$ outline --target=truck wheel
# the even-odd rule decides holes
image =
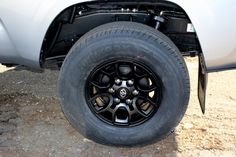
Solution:
[[[186,65],[179,51],[173,43],[164,35],[158,31],[148,26],[132,22],[115,22],[100,26],[84,35],[73,47],[70,51],[64,62],[60,73],[59,82],[59,93],[63,110],[70,123],[83,135],[87,138],[99,143],[108,145],[125,146],[146,145],[161,139],[169,134],[181,120],[186,110],[189,99],[189,77]]]

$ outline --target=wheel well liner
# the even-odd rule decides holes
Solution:
[[[167,35],[176,45],[183,53],[190,52],[189,54],[197,55],[197,52],[201,52],[201,48],[198,40],[196,32],[186,32],[187,26],[191,21],[188,16],[183,9],[179,6],[171,2],[163,1],[138,1],[116,1],[108,2],[102,1],[97,2],[97,1],[82,3],[70,6],[61,12],[54,20],[51,24],[45,36],[41,51],[40,58],[40,63],[42,67],[47,59],[57,60],[57,62],[62,62],[65,56],[76,41],[84,34],[95,27],[107,23],[115,21],[132,21],[136,22],[143,23],[152,27],[157,27],[157,25],[161,24],[161,27],[157,29]],[[161,14],[166,14],[162,17]],[[156,19],[160,17],[163,19]]]

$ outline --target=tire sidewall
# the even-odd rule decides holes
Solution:
[[[158,137],[162,137],[167,134],[175,127],[182,117],[183,110],[186,110],[185,91],[186,88],[184,84],[183,72],[178,68],[179,66],[177,62],[173,62],[165,46],[161,45],[154,45],[147,41],[131,38],[121,38],[105,39],[92,42],[83,47],[75,45],[70,54],[69,62],[65,62],[60,76],[59,83],[60,87],[59,90],[62,103],[62,107],[67,117],[74,127],[81,133],[88,138],[101,143],[108,143],[116,145],[133,145],[149,143],[151,141],[158,140]],[[155,115],[149,120],[141,125],[133,127],[115,127],[103,122],[95,116],[88,106],[85,97],[85,87],[87,79],[93,69],[105,61],[112,59],[116,59],[121,58],[125,59],[130,58],[142,62],[158,75],[162,81],[163,87],[163,94],[160,107]]]

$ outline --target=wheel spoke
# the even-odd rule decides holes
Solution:
[[[106,86],[101,85],[97,82],[93,81],[89,82],[94,86],[98,88],[99,89],[103,89],[101,90],[106,89],[107,89],[111,86],[110,85],[106,85]]]
[[[135,74],[135,76],[137,80],[148,77],[150,75],[146,74],[142,74],[142,75]]]
[[[96,94],[96,95],[91,98],[90,98],[89,102],[93,104],[95,106],[97,114],[98,113],[104,112],[107,108],[108,107],[112,105],[112,97],[108,94]],[[110,99],[106,101],[109,101],[109,103],[107,102],[105,102],[104,98]]]
[[[148,97],[147,100],[151,105],[157,108],[159,107],[158,103],[156,102],[155,102]]]
[[[149,93],[156,90],[158,88],[155,86],[151,86],[147,89],[141,89],[139,88],[140,91],[145,93]]]
[[[147,118],[149,116],[145,114],[145,113],[138,109],[137,104],[137,100],[139,99],[136,99],[133,103],[132,105],[134,109],[134,113],[136,113],[142,116],[143,117]]]
[[[101,74],[102,73],[106,75],[111,77],[114,76],[115,72],[114,71],[109,73],[110,72],[104,71],[106,70],[101,70]]]
[[[143,112],[138,109],[137,110],[137,106],[135,109],[136,113],[137,113],[143,117],[147,118],[149,116],[147,115]]]
[[[113,100],[110,100],[109,104],[105,107],[104,107],[98,111],[96,112],[99,114],[106,112],[107,110],[111,110],[110,109],[113,104],[113,101],[112,103]]]
[[[118,71],[119,71],[119,66],[117,62],[114,66],[115,66],[115,72],[117,77],[120,78],[121,78],[121,77]]]

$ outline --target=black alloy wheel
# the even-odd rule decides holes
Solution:
[[[159,107],[161,100],[161,89],[162,85],[161,81],[157,75],[153,73],[151,69],[147,67],[142,63],[130,60],[122,60],[116,59],[116,60],[104,63],[100,66],[96,67],[88,79],[86,90],[88,104],[91,109],[96,116],[105,122],[111,125],[118,126],[134,126],[139,125],[143,123],[149,119],[155,114]]]

